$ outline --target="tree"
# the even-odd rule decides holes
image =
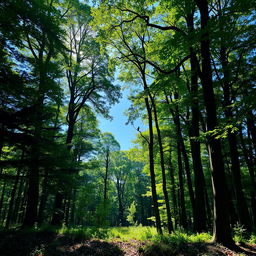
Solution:
[[[124,226],[125,224],[125,219],[124,212],[126,204],[125,196],[127,179],[133,174],[132,166],[132,162],[127,158],[124,152],[120,151],[119,151],[112,155],[113,156],[112,175],[111,175],[116,187],[117,192],[118,204],[118,212],[119,217],[118,217],[120,226]]]
[[[103,179],[104,181],[104,190],[103,195],[104,205],[106,205],[107,201],[108,182],[109,176],[110,165],[111,157],[111,152],[117,151],[120,150],[120,146],[118,142],[115,140],[114,136],[110,133],[103,133],[101,138],[100,145],[100,154],[103,158],[104,163],[105,167],[105,171]]]
[[[112,77],[108,69],[107,55],[102,55],[99,50],[99,46],[97,43],[89,24],[91,19],[89,6],[75,1],[72,7],[69,8],[67,14],[69,22],[69,26],[67,28],[67,46],[68,52],[65,56],[66,71],[66,75],[69,91],[69,98],[68,109],[66,119],[68,126],[66,139],[66,143],[68,150],[72,150],[72,144],[76,122],[82,109],[87,106],[90,106],[100,113],[106,116],[108,115],[109,106],[117,102],[119,95],[119,87],[111,83]],[[63,219],[62,203],[64,195],[62,191],[56,192],[55,207],[55,211],[53,215],[52,222],[53,225],[60,225]]]

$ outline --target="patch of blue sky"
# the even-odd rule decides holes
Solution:
[[[134,146],[132,141],[135,140],[138,133],[137,128],[139,126],[141,131],[146,130],[146,126],[139,117],[133,124],[126,124],[128,120],[128,116],[124,115],[131,105],[131,103],[128,98],[130,94],[130,90],[126,88],[122,92],[122,98],[118,101],[120,102],[116,104],[110,109],[110,114],[113,118],[112,120],[108,120],[102,117],[98,117],[99,123],[99,127],[102,132],[111,132],[119,143],[121,147],[121,150],[128,150]]]

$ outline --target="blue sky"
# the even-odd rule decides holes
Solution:
[[[121,149],[122,150],[128,150],[128,149],[133,147],[132,140],[136,139],[136,134],[138,133],[134,127],[130,124],[126,125],[125,123],[126,123],[128,118],[124,115],[124,111],[128,109],[130,106],[130,101],[128,100],[129,90],[124,90],[122,93],[123,95],[118,104],[114,105],[111,109],[110,114],[113,118],[113,120],[112,121],[99,117],[99,127],[102,132],[110,132],[115,136],[116,140],[120,143]],[[146,127],[144,126],[143,126],[140,120],[136,120],[133,125],[137,128],[138,126],[142,127]]]

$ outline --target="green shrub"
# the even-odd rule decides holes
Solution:
[[[246,233],[246,229],[244,229],[243,225],[242,225],[238,223],[233,227],[234,238],[235,242],[239,243],[242,242],[246,242],[246,237],[245,239]]]
[[[251,244],[256,244],[256,235],[254,234],[253,233],[250,237],[249,241],[247,241]]]
[[[198,234],[193,234],[189,236],[189,240],[194,243],[203,242],[209,242],[211,240],[212,236],[208,233],[196,233]]]
[[[200,255],[198,254],[206,250],[205,242],[208,242],[211,238],[210,234],[206,233],[197,234],[189,235],[185,233],[181,232],[176,232],[176,233],[160,235],[156,235],[152,238],[152,242],[148,244],[144,247],[144,251],[146,256],[154,256],[177,255],[180,253],[185,253],[185,255]],[[197,246],[191,246],[191,244],[194,244],[197,243]]]
[[[136,226],[136,223],[134,219],[135,218],[136,210],[136,203],[137,202],[133,201],[128,209],[128,213],[127,220],[132,226]]]

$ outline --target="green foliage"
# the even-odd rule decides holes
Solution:
[[[94,223],[95,223],[97,227],[105,227],[109,226],[108,215],[109,215],[110,207],[110,203],[109,201],[105,201],[101,200],[101,202],[95,207],[97,207],[95,212]]]
[[[156,243],[160,242],[168,244],[172,244],[173,243],[178,245],[181,244],[192,242],[192,243],[201,242],[209,242],[211,238],[211,235],[208,233],[204,233],[188,235],[188,234],[181,232],[178,231],[169,235],[165,234],[163,235],[159,235],[155,236],[152,240],[152,242],[156,242]]]
[[[152,238],[152,237],[156,236],[157,233],[154,227],[144,227],[140,225],[139,226],[123,227],[107,227],[103,228],[95,227],[85,227],[87,228],[79,227],[63,227],[59,229],[58,229],[48,226],[38,230],[40,233],[40,230],[46,232],[47,230],[52,232],[56,232],[59,234],[63,234],[68,235],[82,239],[90,239],[94,238],[111,240],[116,239],[118,239],[124,241],[128,241],[132,239],[141,240],[141,241],[145,241]]]
[[[84,239],[86,240],[94,238],[102,239],[106,239],[108,237],[107,233],[107,229],[103,228],[98,228],[94,227],[88,228],[68,228],[64,227],[56,231],[60,234],[67,235],[69,235],[68,236],[78,240],[82,240]]]
[[[186,255],[198,255],[198,254],[201,250],[202,245],[194,248],[195,247],[189,247],[190,242],[191,243],[198,243],[198,244],[207,242],[211,239],[211,235],[207,233],[188,235],[185,233],[177,232],[170,235],[157,235],[153,237],[152,242],[147,244],[144,249],[145,253],[145,255],[150,256],[157,255],[155,256],[170,255],[177,255],[181,253],[186,253]]]
[[[251,238],[247,241],[251,244],[256,244],[256,235],[254,234],[253,233],[250,237]]]
[[[127,221],[132,225],[130,226],[135,226],[136,224],[135,220],[134,220],[136,212],[136,203],[137,202],[133,201],[128,209]]]
[[[246,238],[246,229],[244,229],[243,225],[242,225],[238,223],[236,223],[236,224],[233,228],[233,234],[235,242],[239,243],[240,242],[245,242]]]
[[[109,228],[107,233],[109,239],[119,239],[125,241],[129,241],[127,240],[134,239],[144,241],[145,241],[151,238],[155,235],[157,234],[157,233],[154,227],[144,227],[140,225],[139,226],[123,227],[117,227]]]
[[[171,235],[166,234],[162,235],[158,235],[154,227],[147,227],[140,225],[136,226],[126,227],[109,227],[105,228],[89,227],[84,228],[80,227],[68,228],[70,227],[64,227],[55,230],[60,234],[70,234],[83,236],[86,238],[113,239],[119,239],[123,241],[127,241],[133,239],[144,241],[150,241],[150,243],[155,244],[161,243],[167,245],[169,244],[175,246],[181,247],[186,243],[193,243],[208,242],[211,240],[211,236],[209,233],[205,233],[195,234],[189,235],[185,233],[179,232],[172,233]]]

